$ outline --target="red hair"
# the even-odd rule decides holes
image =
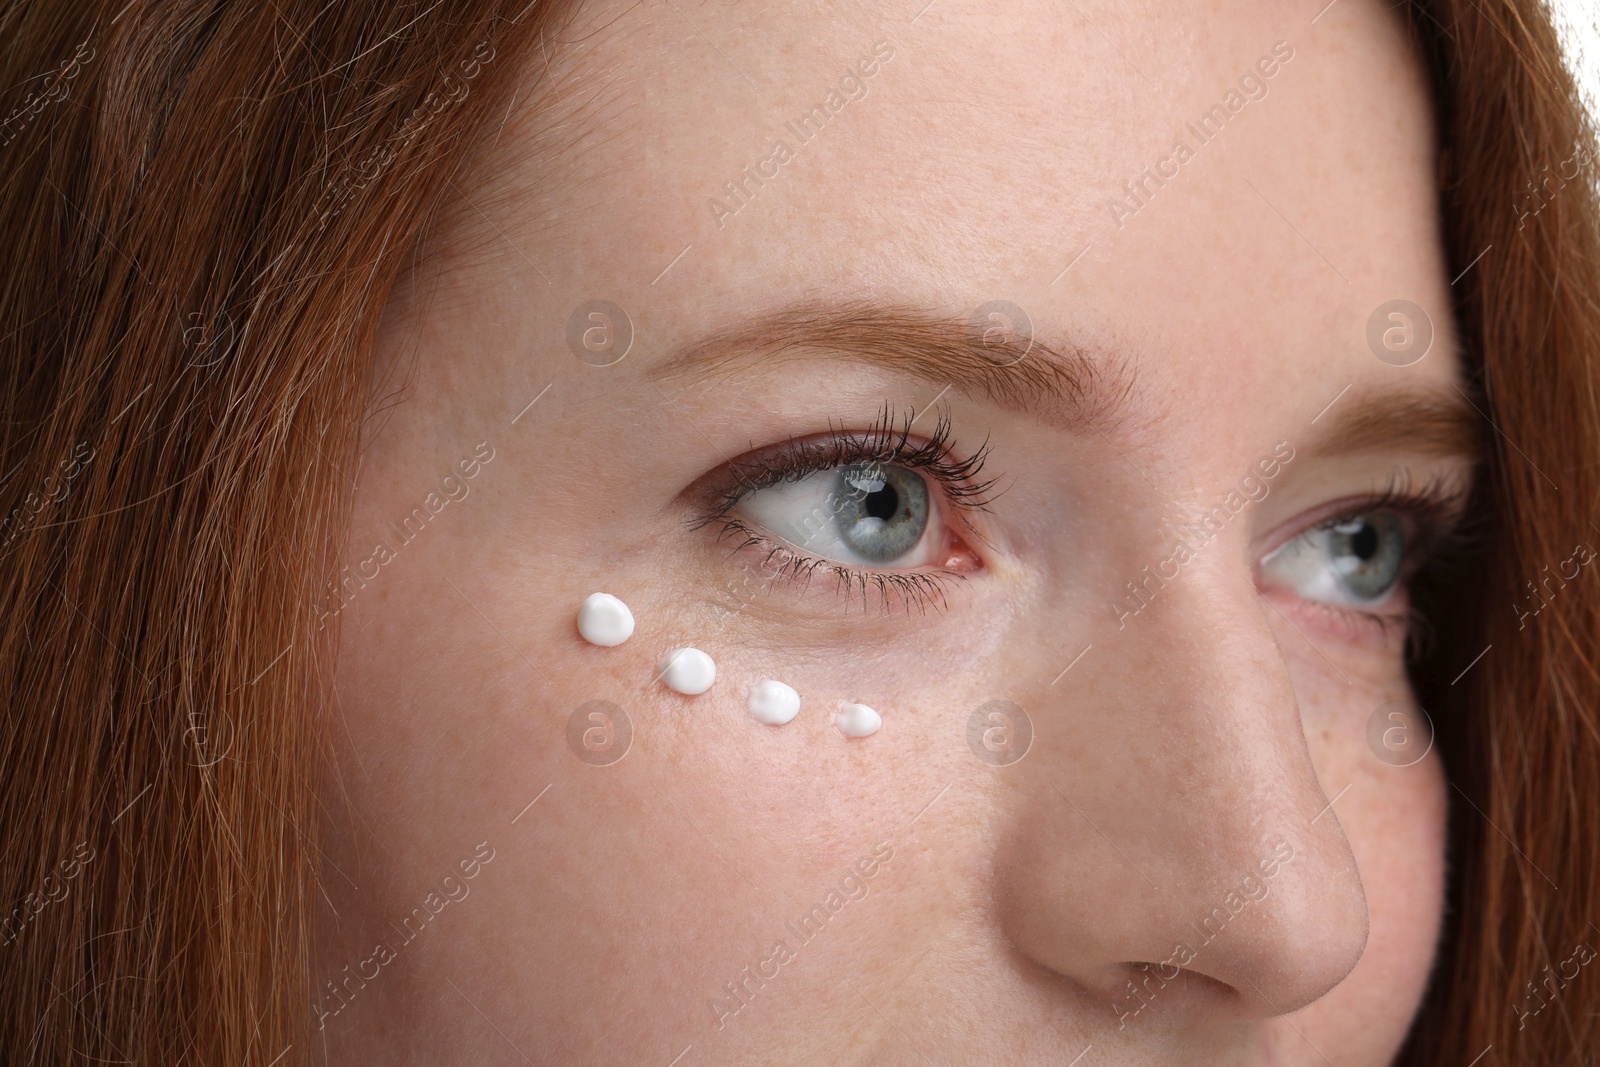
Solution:
[[[0,115],[0,236],[13,252],[0,291],[0,588],[12,608],[0,623],[0,901],[19,902],[0,922],[0,1060],[17,1063],[89,1059],[271,1064],[304,1057],[310,1018],[309,934],[316,893],[324,700],[336,625],[317,627],[344,538],[376,326],[387,295],[494,133],[544,34],[571,2],[455,0],[421,3],[81,0],[0,8]],[[1478,493],[1490,550],[1460,583],[1431,591],[1436,640],[1413,665],[1420,700],[1433,715],[1454,787],[1448,939],[1404,1062],[1464,1066],[1493,1045],[1493,1062],[1558,1063],[1597,1045],[1600,982],[1549,985],[1550,1015],[1519,1030],[1516,1008],[1579,943],[1599,944],[1600,863],[1600,605],[1579,590],[1551,600],[1534,627],[1517,629],[1520,587],[1593,534],[1591,503],[1600,497],[1600,208],[1591,182],[1560,179],[1569,158],[1596,146],[1544,8],[1531,0],[1413,0],[1406,6],[1435,84],[1441,144],[1440,203],[1474,398],[1496,429]]]

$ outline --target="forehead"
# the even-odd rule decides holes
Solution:
[[[1228,379],[1281,380],[1287,367],[1325,376],[1335,391],[1349,381],[1378,385],[1396,369],[1375,360],[1364,338],[1373,311],[1390,300],[1410,300],[1431,314],[1441,356],[1404,369],[1414,381],[1452,376],[1448,285],[1436,226],[1432,122],[1421,68],[1396,17],[1369,0],[1344,0],[1329,9],[1243,0],[1195,3],[759,3],[668,2],[585,4],[527,78],[541,81],[496,149],[495,184],[513,192],[501,221],[508,236],[533,248],[548,280],[532,279],[529,294],[560,327],[563,309],[600,297],[625,307],[648,337],[686,339],[732,318],[805,298],[871,299],[957,311],[1001,299],[1023,308],[1038,329],[1127,351],[1156,391],[1226,386]]]

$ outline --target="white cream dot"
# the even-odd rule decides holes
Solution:
[[[716,670],[714,662],[710,656],[701,650],[686,647],[672,650],[663,656],[659,664],[661,679],[668,688],[685,695],[698,695],[707,691],[714,683]]]
[[[790,722],[797,714],[800,704],[800,697],[794,689],[781,681],[767,679],[757,683],[751,690],[747,705],[750,714],[757,720],[766,724],[779,725]]]
[[[846,737],[855,738],[868,736],[876,732],[882,724],[882,718],[875,710],[864,704],[842,703],[833,718],[834,724]]]
[[[632,635],[634,628],[634,619],[628,606],[617,597],[604,593],[594,593],[586,597],[579,610],[577,624],[581,636],[592,644],[603,647],[619,646]]]

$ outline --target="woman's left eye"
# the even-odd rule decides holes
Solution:
[[[1380,606],[1399,583],[1405,561],[1406,539],[1404,521],[1390,512],[1370,512],[1323,524],[1293,538],[1266,556],[1260,564],[1263,578],[1308,600],[1328,604],[1369,608]]]
[[[939,564],[946,546],[940,509],[923,476],[908,468],[880,462],[862,462],[843,465],[748,493],[731,512],[758,525],[796,549],[833,562],[864,567],[913,568]]]

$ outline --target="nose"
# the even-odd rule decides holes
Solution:
[[[1236,1019],[1289,1013],[1321,997],[1353,970],[1367,943],[1366,901],[1354,856],[1315,774],[1288,671],[1245,565],[1197,560],[1136,615],[1088,634],[1093,646],[1076,668],[1033,695],[1034,750],[1007,779],[1005,824],[998,847],[1001,923],[1021,953],[1105,1004],[1121,1027],[1133,1016],[1202,1012]]]

